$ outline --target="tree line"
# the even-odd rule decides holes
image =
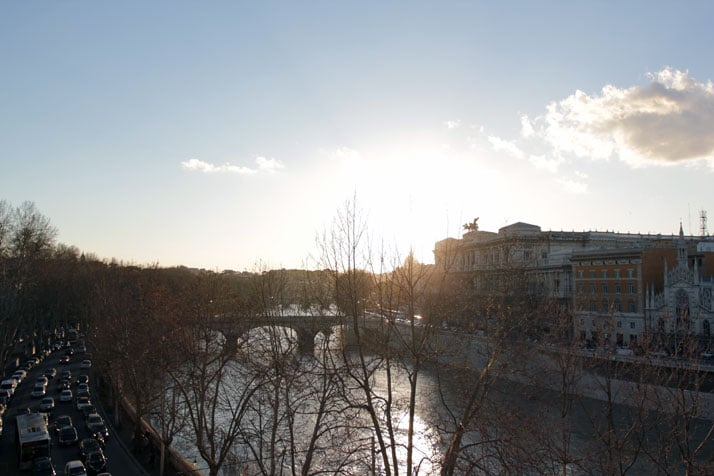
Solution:
[[[156,431],[162,451],[182,438],[190,440],[209,475],[422,474],[460,475],[465,474],[710,474],[714,470],[707,373],[698,368],[678,368],[584,356],[572,341],[572,315],[547,297],[530,294],[527,273],[515,267],[499,279],[500,291],[486,296],[476,294],[471,277],[417,262],[413,254],[388,249],[372,237],[355,199],[338,210],[332,225],[317,236],[317,252],[307,270],[274,270],[258,267],[251,273],[224,273],[107,262],[55,241],[57,232],[31,202],[15,207],[0,201],[0,344],[6,366],[21,336],[42,346],[53,328],[71,323],[82,328],[93,354],[93,365],[111,390],[114,401],[125,399]],[[343,318],[341,328],[317,339],[314,355],[300,355],[294,335],[287,328],[264,326],[245,335],[235,346],[226,346],[212,323],[224,316],[261,322],[295,307],[305,310],[330,310]],[[425,391],[432,405],[425,410]]]

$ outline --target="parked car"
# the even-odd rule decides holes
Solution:
[[[87,369],[91,368],[92,362],[91,364],[91,360],[83,360],[80,364],[80,368],[83,369]]]
[[[54,368],[48,368],[44,373],[45,377],[46,377],[49,379],[54,379],[57,374],[56,368],[52,367]]]

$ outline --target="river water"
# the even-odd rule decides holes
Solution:
[[[623,447],[617,450],[632,474],[660,474],[655,462],[658,442],[653,443],[647,452],[645,446],[635,448],[629,430],[635,430],[639,420],[648,420],[646,433],[659,437],[660,433],[651,413],[638,413],[626,405],[608,405],[595,399],[579,398],[519,381],[502,378],[493,382],[479,404],[480,409],[468,424],[459,474],[609,474],[613,459],[603,457],[605,439],[611,448],[621,438]],[[305,463],[304,450],[311,435],[319,402],[315,395],[324,372],[336,369],[323,363],[340,361],[341,334],[336,331],[328,340],[328,356],[318,350],[313,357],[294,354],[295,336],[287,331],[279,336],[277,347],[285,352],[297,378],[271,379],[274,383],[254,395],[242,423],[243,434],[233,446],[230,457],[222,472],[224,476],[243,474],[261,474],[261,464],[276,463],[270,472],[264,465],[262,474],[288,474]],[[441,460],[465,403],[478,384],[477,369],[441,369],[429,364],[420,370],[416,388],[412,474],[438,475]],[[325,431],[311,467],[311,475],[321,470],[328,474],[383,474],[384,468],[375,452],[376,443],[369,419],[353,405],[361,396],[360,389],[343,373],[340,393],[333,388],[326,413]],[[391,375],[375,365],[370,381],[376,395],[387,398],[391,388],[391,420],[395,429],[393,439],[399,461],[398,474],[406,474],[406,452],[410,388],[408,376],[411,366],[393,365]],[[275,335],[265,330],[253,330],[239,346],[244,355],[265,356],[265,373],[271,373],[268,356],[276,353]],[[208,467],[197,452],[195,434],[187,429],[174,445],[201,469]],[[245,368],[240,357],[231,364],[232,386],[239,393]],[[709,423],[694,419],[692,433],[705,434]],[[702,455],[711,455],[711,444],[707,443]],[[610,415],[615,429],[603,425]],[[381,424],[389,417],[380,412]],[[290,453],[290,444],[295,444],[296,452]],[[320,338],[315,347],[321,348]]]

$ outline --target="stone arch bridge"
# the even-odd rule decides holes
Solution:
[[[248,330],[264,327],[282,327],[291,329],[296,333],[299,352],[309,354],[314,353],[315,338],[319,332],[328,337],[332,332],[332,328],[345,322],[343,316],[331,315],[277,315],[275,316],[219,316],[211,318],[209,326],[224,335],[226,342],[223,349],[227,352],[233,352],[237,350],[237,342]]]

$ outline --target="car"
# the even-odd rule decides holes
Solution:
[[[46,412],[48,413],[52,411],[54,409],[55,405],[54,399],[51,397],[44,397],[41,402],[39,406],[39,410],[42,412]]]
[[[89,415],[93,413],[98,413],[98,411],[94,404],[89,404],[91,405],[86,405],[82,410],[83,415],[85,418]]]
[[[46,376],[42,375],[42,376],[36,378],[35,383],[36,384],[41,384],[45,387],[48,383],[48,379]]]
[[[107,460],[101,449],[87,454],[85,461],[85,465],[89,472],[93,474],[97,474],[106,471]]]
[[[99,423],[89,425],[89,430],[92,435],[101,435],[102,440],[106,440],[109,436],[109,432],[107,427],[104,422]]]
[[[89,379],[88,375],[84,374],[80,374],[77,378],[76,380],[76,384],[78,385],[83,384],[87,384],[89,383]]]
[[[47,377],[48,379],[52,379],[56,377],[57,373],[56,368],[53,367],[46,370],[45,369],[44,376]]]
[[[50,458],[45,456],[37,457],[32,461],[32,476],[56,476],[56,472],[52,462]]]
[[[91,364],[91,360],[83,360],[80,364],[80,368],[83,369],[87,369],[91,368],[92,362]]]
[[[85,396],[80,396],[75,399],[75,407],[78,411],[82,411],[85,407],[92,404],[92,403],[89,397]]]
[[[19,383],[26,378],[27,374],[28,373],[24,370],[19,369],[21,370],[17,370],[12,374],[12,378],[14,378],[19,381],[17,382]]]
[[[60,402],[71,402],[73,399],[73,394],[71,390],[69,389],[63,389],[61,392],[59,399],[60,399]]]
[[[61,372],[61,378],[71,380],[72,377],[71,372],[69,369],[66,369]]]
[[[10,402],[12,399],[13,393],[8,390],[0,390],[0,404],[7,406]]]
[[[70,362],[70,357],[66,355],[65,355],[61,357],[59,361],[59,364],[64,365],[68,365]]]
[[[59,392],[66,389],[70,389],[71,391],[71,386],[68,379],[61,379],[57,381],[57,388]]]
[[[65,426],[59,429],[58,444],[61,446],[70,446],[78,442],[78,434],[76,428],[73,426]]]
[[[89,429],[91,425],[95,424],[99,424],[104,422],[102,416],[97,413],[92,413],[88,415],[87,416],[85,422],[87,429]]]
[[[46,394],[46,386],[42,384],[35,384],[32,391],[31,392],[31,397],[34,398],[41,398],[45,396]]]
[[[64,476],[87,476],[87,472],[85,467],[81,460],[71,460],[66,463],[64,470]]]
[[[86,460],[86,456],[94,451],[101,450],[101,443],[96,439],[92,437],[88,437],[90,438],[85,438],[80,441],[79,446],[80,455],[83,461]]]
[[[54,422],[54,427],[56,432],[60,432],[59,431],[62,427],[69,426],[73,426],[73,422],[70,415],[58,415]]]

